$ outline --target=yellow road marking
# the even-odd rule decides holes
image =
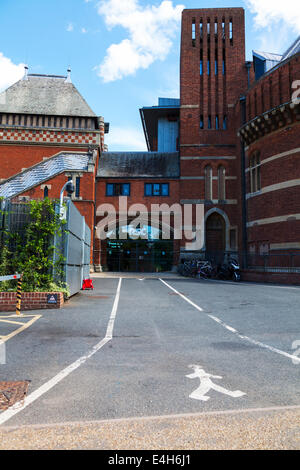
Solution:
[[[6,342],[10,339],[23,331],[29,327],[40,318],[43,316],[41,315],[25,315],[21,317],[24,318],[31,318],[31,320],[30,320],[24,324],[25,323],[17,322],[12,322],[7,320],[3,320],[3,318],[9,318],[16,317],[16,315],[10,315],[12,316],[2,317],[0,315],[0,322],[5,322],[22,325],[22,326],[11,333],[5,336],[1,336],[1,342]],[[17,317],[20,318],[19,314]]]

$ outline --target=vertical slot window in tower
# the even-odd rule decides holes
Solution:
[[[196,25],[194,17],[192,20],[192,46],[195,47],[196,43]]]
[[[200,129],[203,130],[204,128],[204,122],[203,115],[200,115]]]
[[[215,127],[217,131],[219,128],[219,117],[220,116],[216,115],[215,122]]]
[[[215,53],[215,75],[218,75],[218,51],[216,48]]]
[[[207,75],[210,75],[210,49],[208,49],[207,56]]]
[[[200,43],[202,43],[203,39],[203,21],[204,20],[200,19]]]
[[[225,114],[223,117],[223,130],[227,130],[228,126],[227,120],[227,116]]]
[[[222,22],[222,39],[225,44],[225,20],[223,17]]]
[[[217,18],[215,18],[214,27],[215,42],[217,43],[218,41],[218,25]]]
[[[226,73],[226,57],[225,50],[223,47],[223,53],[222,68],[222,74],[225,75]]]
[[[209,43],[210,41],[210,19],[207,19],[207,39]]]
[[[233,45],[233,22],[232,17],[229,22],[229,34],[230,44]]]
[[[200,75],[203,75],[203,51],[201,48],[200,53]]]
[[[212,129],[212,122],[211,115],[209,115],[208,118],[208,129]]]

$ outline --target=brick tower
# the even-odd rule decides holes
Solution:
[[[245,37],[244,10],[240,8],[227,8],[223,9],[206,9],[184,10],[182,16],[180,83],[181,106],[180,115],[181,204],[205,203],[205,239],[203,250],[205,254],[237,250],[239,210],[240,176],[239,153],[236,147],[236,128],[235,106],[241,95],[247,88],[247,69],[245,59]]]

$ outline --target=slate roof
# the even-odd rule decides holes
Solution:
[[[281,60],[283,61],[299,52],[300,52],[300,36],[298,36],[298,37],[294,42],[287,50],[283,55]]]
[[[179,152],[170,153],[148,152],[106,152],[101,155],[98,170],[97,176],[105,178],[127,178],[150,177],[173,178],[178,178],[180,175],[179,160]]]
[[[6,90],[0,93],[0,112],[8,113],[23,114],[51,115],[66,116],[89,117],[97,117],[73,84],[65,76],[57,76],[30,74],[25,78],[17,82]]]
[[[49,158],[19,173],[0,183],[0,197],[11,198],[16,196],[50,179],[63,172],[72,170],[83,171],[88,169],[88,165],[91,155],[87,153],[78,154],[62,153]]]
[[[267,60],[277,62],[281,61],[283,56],[278,54],[271,53],[254,50],[253,49],[253,54],[260,58],[264,60],[264,59]]]

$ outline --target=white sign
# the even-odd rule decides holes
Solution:
[[[247,394],[239,390],[233,391],[228,390],[225,388],[214,383],[211,379],[222,379],[222,376],[213,375],[205,372],[201,365],[190,365],[189,367],[194,369],[194,372],[186,376],[191,379],[198,378],[200,379],[200,386],[188,397],[199,400],[206,401],[210,399],[210,397],[206,395],[210,390],[214,390],[220,393],[236,398],[246,395]]]

